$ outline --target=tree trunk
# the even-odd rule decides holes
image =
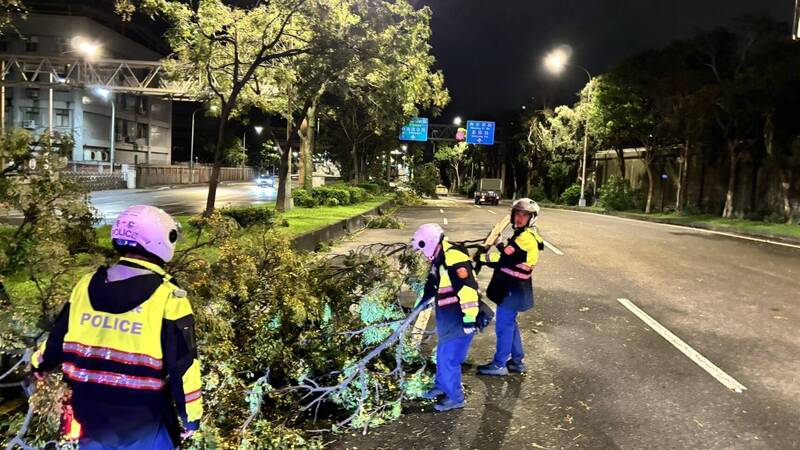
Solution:
[[[351,151],[351,156],[353,164],[353,180],[354,184],[358,184],[359,180],[359,171],[360,163],[357,144],[353,141]]]
[[[701,151],[699,156],[700,168],[700,174],[697,205],[700,210],[704,211],[705,178],[706,166],[705,162],[705,158]]]
[[[645,211],[646,215],[651,213],[652,201],[654,189],[654,178],[653,174],[652,165],[649,161],[645,160],[645,165],[647,173],[648,179],[648,189],[646,205]]]
[[[617,155],[617,159],[618,165],[620,172],[620,177],[625,180],[626,167],[625,169],[624,148],[620,146],[614,149]]]
[[[686,184],[688,179],[688,162],[691,144],[689,138],[686,137],[682,154],[682,160],[679,169],[679,173],[676,196],[676,205],[675,207],[676,213],[680,214],[684,212],[687,195],[687,188]]]
[[[224,104],[219,118],[217,138],[214,155],[214,160],[211,174],[209,180],[209,186],[206,207],[204,214],[207,218],[212,214],[215,208],[216,192],[218,185],[219,176],[221,171],[222,157],[222,153],[224,141],[225,124],[230,113],[230,107]]]
[[[282,149],[280,169],[279,170],[279,185],[278,189],[276,207],[278,211],[283,212],[287,211],[293,208],[293,204],[291,190],[291,160],[292,152],[291,141],[293,124],[292,123],[292,118],[287,118],[286,134],[287,140],[285,147]]]
[[[725,205],[722,213],[722,217],[727,218],[732,218],[734,211],[734,202],[738,161],[739,159],[736,150],[737,144],[729,141],[728,145],[728,149],[730,161],[728,186],[727,188]]]
[[[458,168],[458,163],[454,164],[453,165],[456,180],[455,181],[455,187],[454,192],[458,193],[461,185],[459,169]]]
[[[779,167],[779,178],[781,186],[782,197],[783,201],[783,208],[785,223],[790,225],[792,222],[792,208],[790,200],[790,179],[786,170],[785,167]]]

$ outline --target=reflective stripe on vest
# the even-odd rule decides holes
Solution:
[[[195,401],[200,399],[201,397],[201,392],[199,389],[186,394],[185,395],[185,403],[187,404]]]
[[[163,367],[162,360],[142,354],[118,351],[110,348],[89,346],[74,342],[67,342],[65,341],[63,345],[63,352],[70,353],[86,358],[100,359],[129,364],[146,366],[160,371]]]
[[[135,376],[105,371],[83,369],[69,362],[62,364],[63,373],[70,379],[77,382],[83,382],[101,384],[111,386],[148,390],[162,390],[166,384],[165,380],[156,378]]]

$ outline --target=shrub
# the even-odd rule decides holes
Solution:
[[[411,183],[412,187],[418,194],[432,197],[436,197],[436,187],[439,181],[439,170],[435,163],[426,163],[415,168],[413,178]]]
[[[417,195],[413,191],[401,190],[397,192],[396,201],[399,206],[419,206],[424,205],[424,201]]]
[[[401,229],[404,227],[404,223],[394,215],[383,215],[381,216],[367,216],[367,220],[366,227],[372,229]]]
[[[363,183],[358,185],[358,187],[363,189],[367,192],[372,195],[380,195],[382,190],[381,186],[379,184],[375,183]]]
[[[565,205],[576,206],[580,200],[581,192],[581,188],[580,184],[576,183],[566,189],[561,195],[559,199],[560,203]]]
[[[370,194],[364,189],[360,187],[346,186],[345,189],[349,192],[350,198],[350,204],[356,204],[361,203],[366,201],[370,198]]]
[[[317,202],[319,204],[330,206],[334,202],[328,201],[332,199],[336,200],[336,205],[333,206],[347,205],[351,203],[351,193],[342,185],[338,186],[323,186],[312,189],[312,196]]]
[[[223,216],[231,218],[237,222],[241,227],[246,228],[256,225],[263,225],[269,227],[273,226],[276,215],[276,211],[268,206],[257,206],[231,207],[222,208],[220,212]]]
[[[538,185],[533,187],[530,193],[530,198],[537,202],[542,202],[547,200],[547,196],[543,185]]]
[[[634,195],[627,180],[616,176],[611,176],[607,182],[600,188],[600,202],[603,207],[609,210],[628,210],[634,208]]]
[[[306,208],[312,208],[318,205],[317,199],[314,198],[310,192],[304,189],[296,189],[292,191],[292,195],[295,205],[299,207]]]

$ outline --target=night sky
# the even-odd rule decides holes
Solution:
[[[752,13],[769,16],[788,23],[792,20],[794,0],[411,0],[416,6],[427,5],[433,10],[433,51],[444,74],[452,97],[451,103],[439,121],[448,122],[455,114],[472,119],[488,119],[520,110],[523,104],[540,108],[545,103],[550,106],[574,101],[574,95],[586,81],[586,74],[578,69],[570,68],[559,79],[541,70],[541,60],[548,50],[560,44],[569,44],[574,51],[572,61],[585,67],[594,75],[598,75],[623,59],[643,49],[663,47],[674,39],[687,38],[696,32],[730,24],[735,17]]]

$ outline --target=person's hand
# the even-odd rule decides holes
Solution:
[[[181,439],[183,440],[187,440],[192,438],[196,431],[197,430],[183,430],[180,435]]]
[[[475,333],[476,331],[476,327],[464,327],[463,330],[466,335],[471,335]]]
[[[33,374],[35,378],[37,381],[41,381],[45,379],[46,375],[45,374],[40,372],[34,371]]]

